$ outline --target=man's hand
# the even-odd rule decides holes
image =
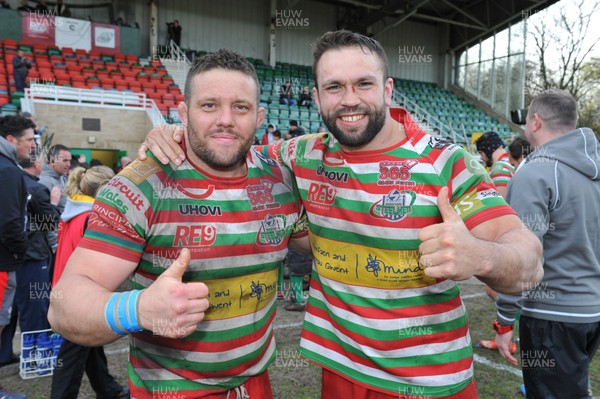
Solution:
[[[152,330],[155,334],[171,338],[181,338],[189,335],[195,331],[198,323],[202,321],[209,306],[208,295],[208,287],[203,283],[195,282],[183,283],[182,278],[189,264],[191,255],[188,249],[182,249],[179,256],[168,269],[164,272],[146,289],[141,293],[138,318],[143,329]]]
[[[425,267],[425,275],[436,278],[448,278],[454,280],[465,280],[474,276],[479,262],[481,261],[476,252],[481,241],[474,237],[448,201],[448,187],[443,187],[438,194],[437,204],[444,222],[422,228],[419,233],[420,244],[419,249],[421,255],[421,263]]]
[[[496,334],[495,340],[498,350],[499,354],[511,364],[518,367],[518,362],[516,358],[511,354],[510,350],[512,346],[513,342],[512,341],[514,333],[512,330],[504,334]]]
[[[51,204],[55,206],[59,205],[60,200],[62,193],[62,189],[58,186],[54,186],[50,192],[50,200]]]
[[[174,125],[161,125],[152,129],[138,150],[138,158],[143,161],[147,158],[146,151],[149,150],[155,155],[160,162],[166,165],[170,162],[180,165],[185,160],[186,156],[180,144],[184,136],[184,129]]]

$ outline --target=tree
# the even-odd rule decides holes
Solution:
[[[596,87],[591,90],[590,93],[580,100],[580,112],[579,125],[585,127],[590,127],[595,131],[596,135],[600,137],[600,85],[596,83]],[[597,82],[600,80],[600,57],[597,57],[586,63],[582,68],[582,74],[589,80]]]
[[[590,25],[594,20],[595,16],[600,10],[600,0],[590,1],[578,0],[570,3],[558,3],[559,8],[557,13],[553,16],[546,10],[534,14],[535,18],[528,18],[529,26],[535,51],[534,61],[536,68],[526,88],[528,97],[534,96],[541,91],[551,88],[558,88],[567,90],[579,101],[584,99],[600,86],[600,74],[594,74],[593,68],[583,68],[596,44],[600,44],[600,36],[596,37],[589,35]]]

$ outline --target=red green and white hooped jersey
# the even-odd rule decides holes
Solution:
[[[301,355],[317,364],[370,389],[396,396],[403,393],[425,398],[445,397],[461,391],[473,380],[472,350],[466,310],[454,281],[427,277],[420,264],[418,232],[422,227],[443,222],[437,206],[437,194],[442,187],[448,187],[452,195],[451,202],[469,229],[493,218],[514,213],[494,188],[485,169],[462,148],[427,135],[414,123],[404,109],[391,109],[392,117],[404,125],[407,138],[396,145],[381,151],[345,153],[331,134],[307,135],[263,149],[271,156],[292,168],[309,221],[309,233],[314,259],[310,295],[301,341]]]
[[[515,168],[511,165],[509,161],[508,155],[505,151],[501,156],[498,161],[494,162],[490,170],[490,176],[493,182],[496,187],[507,187],[509,183],[515,172]]]
[[[191,261],[183,280],[205,282],[209,289],[210,306],[203,321],[198,324],[196,332],[182,339],[170,339],[159,336],[173,327],[166,319],[153,320],[153,330],[131,334],[129,376],[132,385],[131,394],[133,398],[151,398],[174,397],[197,398],[241,386],[248,378],[264,372],[275,356],[273,325],[279,267],[287,253],[289,237],[306,235],[306,231],[295,231],[301,212],[301,205],[293,178],[289,170],[252,149],[246,159],[248,175],[237,178],[221,178],[210,175],[188,161],[179,167],[161,165],[151,156],[145,161],[136,160],[108,183],[98,196],[92,211],[82,247],[110,254],[139,264],[130,278],[133,290],[148,287],[178,256],[183,247],[191,251]]]

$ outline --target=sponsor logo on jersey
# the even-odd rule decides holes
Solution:
[[[416,199],[416,193],[412,191],[393,189],[380,200],[372,205],[370,209],[370,215],[375,218],[386,219],[393,222],[397,222],[403,220],[412,210],[412,206]]]
[[[385,186],[389,185],[398,186],[413,186],[417,183],[410,181],[411,174],[410,169],[419,163],[417,160],[405,160],[403,161],[383,161],[379,163],[378,185]]]
[[[173,247],[185,247],[189,248],[206,246],[210,246],[215,242],[216,236],[216,228],[211,225],[198,224],[196,225],[180,225],[176,226],[176,230],[173,241]]]
[[[199,204],[194,203],[194,204],[178,204],[178,210],[181,215],[194,215],[209,216],[207,215],[214,216],[222,216],[222,211],[220,206],[216,205],[209,205]]]
[[[349,176],[347,172],[343,172],[327,170],[322,165],[317,168],[316,173],[318,176],[322,176],[331,181],[343,182],[347,182]]]
[[[268,209],[273,209],[281,207],[281,204],[275,201],[274,195],[272,193],[274,186],[274,182],[267,180],[263,180],[258,184],[250,185],[245,188],[248,199],[253,211],[258,211]]]
[[[268,157],[264,155],[259,151],[254,148],[252,148],[252,150],[256,157],[260,159],[262,162],[266,163],[271,166],[276,166],[277,164],[277,162],[275,160]]]
[[[120,175],[126,177],[134,183],[138,185],[144,181],[149,177],[157,173],[161,168],[154,159],[148,157],[145,161],[141,161],[138,159],[135,160],[129,165],[120,172]]]
[[[437,149],[439,150],[449,146],[455,145],[454,144],[446,139],[434,137],[430,137],[428,145],[433,149]]]
[[[122,179],[114,179],[109,181],[99,194],[98,197],[116,208],[121,214],[126,214],[132,205],[134,207],[141,212],[144,207],[144,199],[139,194],[134,192],[132,188],[126,185]]]
[[[312,203],[320,205],[324,205],[328,206],[332,205],[335,201],[337,190],[328,184],[321,184],[312,182],[309,188],[307,195],[307,200]]]

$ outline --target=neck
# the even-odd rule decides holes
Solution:
[[[187,157],[192,163],[196,165],[204,171],[212,175],[219,177],[228,178],[241,177],[247,175],[247,167],[246,163],[245,158],[240,163],[229,168],[223,169],[217,169],[210,166],[202,160],[188,147],[186,150]]]
[[[502,158],[506,153],[505,149],[501,147],[497,149],[492,153],[492,161],[495,162],[496,162]]]

